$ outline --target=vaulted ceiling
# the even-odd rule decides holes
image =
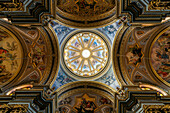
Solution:
[[[170,14],[170,4],[168,0],[87,0],[1,0],[0,3],[0,86],[0,106],[0,110],[13,110],[22,109],[26,112],[44,112],[51,113],[55,112],[74,113],[99,113],[97,112],[107,113],[118,112],[116,113],[135,112],[142,113],[154,109],[166,111],[169,106],[170,80],[170,24],[169,20]],[[150,106],[158,102],[159,108]]]

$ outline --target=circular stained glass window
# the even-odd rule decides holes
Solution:
[[[106,42],[106,40],[103,40],[103,38],[97,34],[92,32],[82,32],[73,35],[68,39],[64,46],[64,51],[63,56],[66,67],[73,73],[80,77],[90,77],[95,75],[101,72],[105,68],[108,63],[109,53],[108,45]]]

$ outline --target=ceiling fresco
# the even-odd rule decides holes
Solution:
[[[161,113],[165,112],[170,113],[170,17],[170,5],[169,0],[0,0],[0,112],[18,112],[41,113],[130,113],[157,112]]]
[[[59,0],[58,2],[57,0],[57,5],[59,9],[67,13],[72,14],[79,16],[85,17],[89,18],[97,15],[105,13],[109,11],[114,8],[115,4],[113,0],[79,0],[75,1],[73,0],[69,0],[63,1],[65,0]]]
[[[18,73],[19,72],[22,65],[23,60],[22,58],[23,56],[22,47],[19,41],[14,34],[13,34],[9,31],[3,27],[1,25],[0,30],[0,85],[1,85],[6,82],[13,77],[15,77]]]
[[[104,25],[109,23],[115,19],[116,15],[116,5],[115,0],[75,0],[58,0],[56,4],[56,19],[65,24],[67,24],[75,27],[91,27]]]
[[[51,25],[55,31],[59,41],[60,45],[60,49],[63,49],[63,47],[66,43],[66,47],[64,46],[65,49],[67,46],[67,49],[60,51],[63,51],[63,60],[62,59],[62,54],[61,57],[61,62],[60,67],[56,81],[55,81],[53,86],[56,90],[57,89],[63,85],[74,81],[85,80],[89,80],[101,82],[106,84],[116,89],[116,87],[120,87],[114,75],[114,72],[112,68],[111,69],[112,65],[105,66],[105,62],[107,62],[107,53],[110,57],[111,53],[111,46],[108,46],[108,44],[112,45],[114,40],[114,37],[117,31],[121,25],[122,24],[120,20],[119,20],[114,23],[110,25],[104,27],[92,29],[91,30],[87,29],[88,30],[83,29],[83,30],[72,28],[61,25],[54,21],[53,21]],[[81,57],[76,59],[81,61],[84,59],[87,61],[84,61],[84,65],[81,69],[86,71],[82,72],[84,71],[76,71],[75,69],[78,69],[75,67],[80,65],[75,65],[72,67],[70,63],[71,67],[65,66],[65,63],[69,63],[64,61],[69,58],[75,57],[74,55],[78,55],[79,53]],[[88,56],[87,58],[83,58],[82,54],[83,50],[87,50],[86,49],[92,51],[95,47],[95,50],[99,50],[97,54],[94,50],[93,55],[97,55],[97,57]],[[97,64],[98,65],[102,63],[104,67],[103,68],[108,72],[103,73],[101,68],[100,70],[100,67],[97,68]],[[91,75],[86,75],[86,74],[89,69],[90,72],[94,70],[91,69],[98,69],[97,70],[91,73]],[[96,68],[93,64],[94,67],[91,66],[91,63],[95,62],[96,66]],[[71,51],[66,54],[69,56],[66,56],[65,52],[68,52],[69,48]],[[73,56],[70,52],[74,52],[75,51]],[[70,73],[70,69],[65,69],[67,68],[71,68],[71,72]],[[88,60],[92,60],[91,62],[87,62]],[[74,38],[79,36],[79,39]],[[79,48],[82,51],[82,52],[79,52]],[[77,74],[79,72],[80,74],[78,77]],[[109,57],[109,62],[111,65],[110,59]],[[91,45],[91,47],[85,47]],[[83,32],[84,34],[86,36],[83,36]],[[102,35],[103,39],[100,37]],[[91,35],[93,36],[91,38],[90,34]],[[107,40],[109,41],[107,43],[106,39]],[[78,46],[79,47],[74,47],[74,46]],[[90,64],[90,68],[88,67],[89,65]],[[104,57],[102,56],[100,55],[104,55]],[[84,42],[84,45],[80,45],[83,44]],[[106,56],[106,59],[102,59],[105,58]],[[80,66],[83,65],[82,63]],[[96,74],[101,73],[98,75]],[[87,73],[90,74],[89,72]]]
[[[170,83],[170,30],[168,30],[165,32],[160,36],[159,37],[155,42],[153,45],[152,49],[151,50],[151,65],[153,66],[154,72],[155,70],[157,74],[164,80],[169,83]]]

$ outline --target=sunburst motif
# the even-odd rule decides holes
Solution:
[[[93,76],[101,71],[105,66],[108,60],[108,49],[106,44],[102,38],[96,34],[88,32],[81,32],[83,33],[79,33],[71,37],[66,44],[64,50],[64,60],[67,67],[75,74],[79,76],[86,77]]]

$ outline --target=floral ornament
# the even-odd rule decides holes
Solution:
[[[44,26],[48,25],[51,21],[52,16],[50,15],[46,15],[42,17],[42,23]]]
[[[124,98],[126,97],[126,93],[127,89],[120,89],[119,87],[115,88],[117,89],[119,98],[123,99]]]
[[[113,84],[116,79],[114,77],[113,73],[111,74],[107,74],[98,79],[97,81],[104,83],[110,86],[112,84]]]
[[[109,86],[116,80],[113,78],[113,74],[110,74],[110,76],[107,76],[103,77],[105,78],[105,84],[109,85]]]
[[[115,30],[116,32],[117,30],[113,24],[102,28],[102,30],[106,31],[108,34],[114,34]]]
[[[60,34],[64,32],[68,32],[70,29],[68,27],[62,26],[60,26],[55,29],[55,30],[57,34]]]
[[[66,33],[70,31],[71,29],[71,28],[63,26],[59,24],[54,21],[52,21],[51,25],[55,31],[57,35],[65,34]]]
[[[115,89],[117,88],[115,87],[120,87],[114,75],[113,70],[111,67],[108,72],[104,75],[95,81],[97,81],[103,83]]]
[[[122,25],[122,23],[125,23],[129,26],[131,26],[130,22],[128,21],[130,21],[129,18],[131,18],[127,15],[125,16],[123,16],[119,19],[118,24],[118,25]]]
[[[60,70],[56,80],[56,84],[52,85],[57,88],[62,86],[62,85],[75,81],[73,79],[66,75],[65,74],[62,70]]]

